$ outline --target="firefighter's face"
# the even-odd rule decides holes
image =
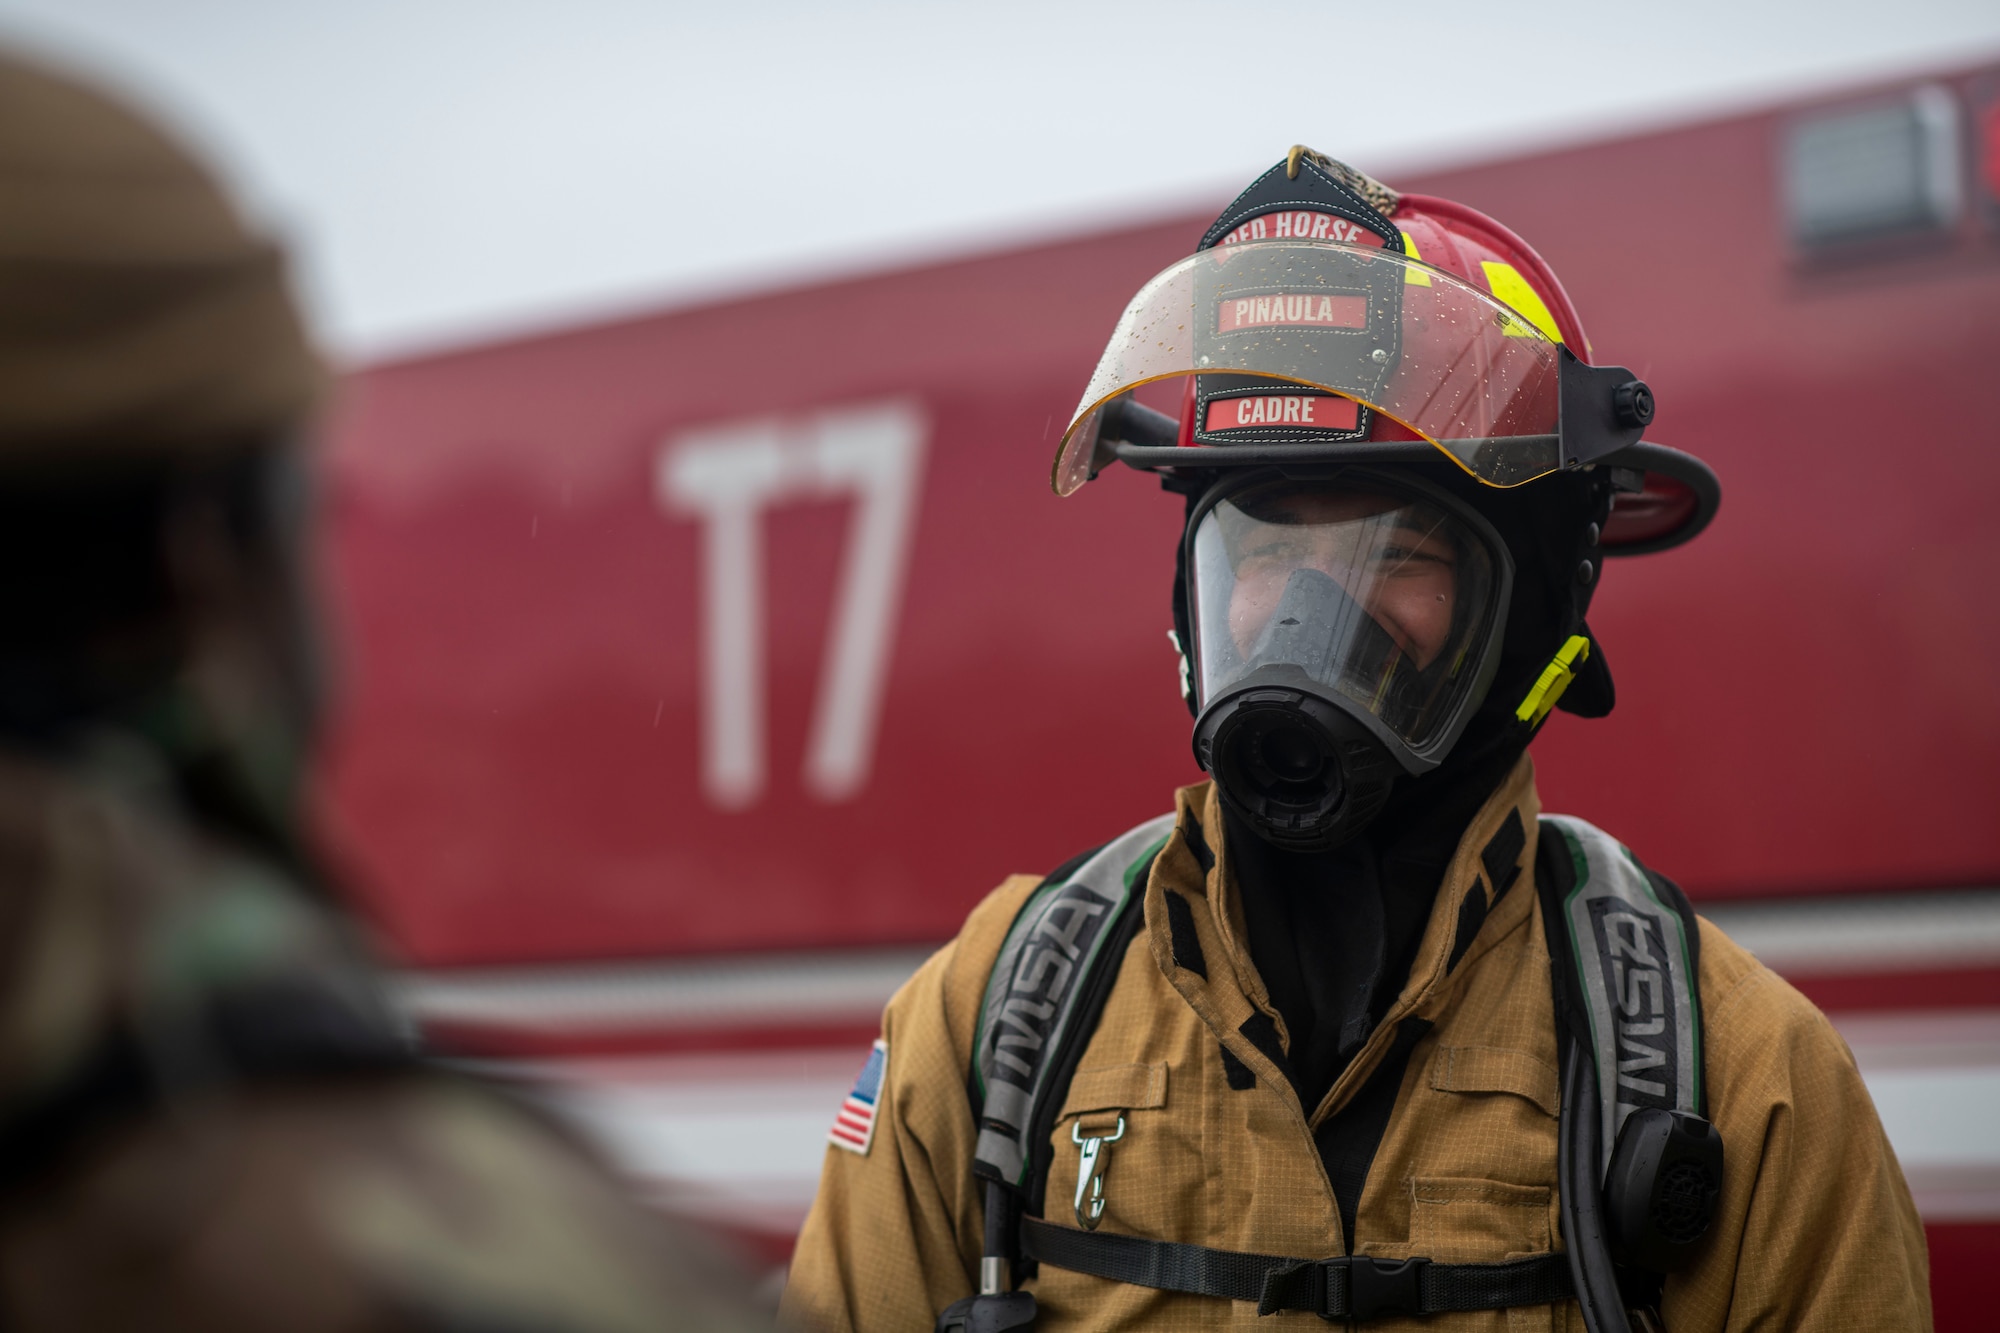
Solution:
[[[1405,501],[1382,494],[1350,490],[1317,491],[1302,488],[1258,507],[1264,521],[1246,533],[1233,553],[1236,576],[1227,618],[1238,652],[1247,657],[1271,619],[1293,570],[1316,569],[1336,581],[1390,636],[1419,669],[1430,667],[1450,640],[1455,610],[1457,553],[1451,540]]]

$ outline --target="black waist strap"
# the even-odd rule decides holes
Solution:
[[[1305,1310],[1330,1319],[1367,1320],[1390,1312],[1414,1315],[1547,1304],[1568,1299],[1573,1289],[1565,1255],[1547,1254],[1501,1264],[1443,1264],[1420,1258],[1387,1260],[1364,1257],[1311,1260],[1224,1251],[1193,1245],[1099,1232],[1085,1232],[1027,1216],[1021,1221],[1024,1256],[1071,1271],[1147,1287],[1258,1303],[1258,1314]]]

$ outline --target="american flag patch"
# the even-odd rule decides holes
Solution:
[[[870,1147],[886,1061],[886,1042],[878,1038],[852,1089],[847,1095],[828,1135],[828,1142],[834,1146],[865,1156]]]

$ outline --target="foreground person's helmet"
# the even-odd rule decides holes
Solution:
[[[1176,597],[1177,633],[1187,659],[1196,756],[1235,810],[1275,844],[1309,850],[1344,842],[1377,815],[1398,779],[1435,771],[1476,725],[1482,746],[1525,740],[1579,678],[1571,710],[1599,716],[1611,706],[1610,678],[1582,620],[1602,556],[1663,549],[1691,538],[1712,516],[1719,494],[1713,475],[1694,458],[1639,440],[1654,411],[1651,390],[1622,367],[1594,366],[1574,311],[1547,265],[1508,230],[1461,204],[1395,192],[1310,150],[1295,149],[1226,208],[1193,254],[1146,283],[1124,314],[1059,447],[1052,482],[1066,496],[1114,460],[1162,472],[1190,501]],[[1179,421],[1133,402],[1132,390],[1175,377],[1183,380]]]
[[[299,587],[300,511],[309,488],[302,441],[324,377],[292,299],[281,252],[244,219],[206,165],[149,119],[86,83],[0,50],[0,606],[0,744],[64,755],[112,729],[143,737],[182,779],[195,809],[288,855],[318,677]]]
[[[0,476],[95,469],[100,476],[143,467],[196,463],[289,443],[321,394],[323,371],[299,320],[279,250],[246,224],[211,173],[181,145],[125,105],[70,77],[0,51]]]

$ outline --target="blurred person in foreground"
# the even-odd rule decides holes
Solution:
[[[287,293],[281,255],[247,229],[207,172],[157,128],[71,79],[0,52],[0,884],[0,1325],[12,1329],[544,1330],[581,1333],[753,1327],[716,1256],[627,1199],[596,1159],[530,1110],[417,1059],[302,841],[299,784],[317,710],[316,655],[300,577],[308,428],[323,377]]]

